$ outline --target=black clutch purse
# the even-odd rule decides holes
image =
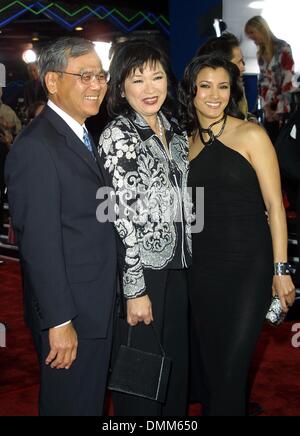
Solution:
[[[152,324],[148,328],[152,328],[153,332],[156,337],[161,350],[161,354],[155,354],[147,352],[131,347],[131,339],[133,327],[129,327],[128,340],[127,345],[121,345],[108,382],[108,389],[119,392],[137,396],[163,403],[165,402],[171,368],[171,359],[167,358],[161,344],[157,332]]]

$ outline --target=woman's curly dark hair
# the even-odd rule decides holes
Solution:
[[[181,127],[186,130],[189,136],[194,135],[199,127],[199,123],[194,103],[194,99],[197,93],[197,88],[196,83],[199,72],[205,68],[213,68],[211,69],[223,68],[229,74],[230,88],[230,97],[229,102],[225,110],[226,114],[237,118],[244,119],[244,116],[239,109],[237,103],[242,97],[243,93],[241,85],[240,73],[237,66],[223,57],[218,57],[211,55],[204,55],[202,56],[194,57],[188,65],[185,70],[183,79],[180,83],[179,88],[180,115]]]

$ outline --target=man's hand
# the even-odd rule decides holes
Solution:
[[[77,354],[78,341],[77,340],[77,335],[72,323],[66,325],[61,327],[49,329],[49,334],[50,352],[45,361],[46,365],[50,365],[51,363],[51,368],[62,369],[69,369],[76,358]]]
[[[147,326],[153,321],[152,308],[152,304],[147,294],[145,296],[133,299],[127,300],[127,321],[129,325],[134,326],[140,322],[144,322]]]

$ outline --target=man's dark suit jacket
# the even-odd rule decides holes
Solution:
[[[97,189],[105,185],[104,176],[96,160],[66,123],[47,105],[43,112],[18,136],[7,158],[6,173],[10,210],[20,252],[24,285],[25,307],[25,318],[32,329],[36,331],[48,329],[72,319],[78,336],[82,338],[105,338],[115,298],[117,267],[116,238],[112,223],[99,223],[96,219],[96,210],[99,202],[96,198]]]

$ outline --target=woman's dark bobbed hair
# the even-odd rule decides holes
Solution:
[[[243,95],[239,70],[237,66],[223,57],[217,57],[213,55],[204,55],[202,56],[194,57],[188,65],[185,70],[183,79],[180,84],[179,89],[180,113],[181,127],[186,130],[189,136],[195,133],[199,127],[198,117],[194,105],[194,99],[197,93],[197,87],[196,85],[197,77],[200,71],[205,68],[210,68],[214,69],[223,68],[229,74],[230,88],[231,89],[229,102],[225,110],[226,115],[227,114],[244,120],[244,116],[238,108],[238,102],[242,99]]]
[[[138,68],[141,72],[146,64],[153,66],[158,62],[161,64],[167,76],[168,86],[168,91],[166,100],[162,108],[166,114],[171,114],[173,110],[173,95],[172,91],[175,80],[170,68],[170,63],[166,54],[158,45],[156,41],[144,39],[132,39],[121,43],[117,44],[113,52],[113,55],[109,70],[110,74],[110,78],[107,102],[107,108],[109,115],[113,118],[120,115],[129,116],[133,111],[126,99],[121,95],[124,90],[124,81]]]

